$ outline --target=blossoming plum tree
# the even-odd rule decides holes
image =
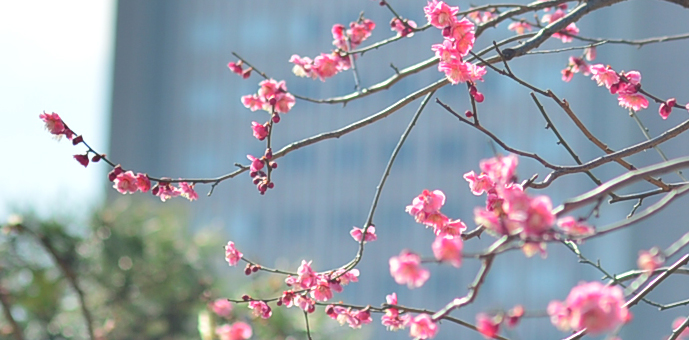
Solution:
[[[260,271],[284,276],[284,292],[278,296],[247,296],[214,302],[213,309],[220,317],[235,304],[245,304],[257,318],[270,319],[273,309],[295,307],[304,313],[309,339],[308,315],[321,312],[354,329],[373,322],[373,314],[382,314],[381,323],[389,330],[407,329],[413,339],[431,339],[442,330],[438,322],[444,320],[475,330],[487,338],[506,339],[500,335],[501,327],[516,327],[526,313],[520,305],[506,311],[488,311],[477,315],[475,324],[454,318],[451,313],[475,301],[496,257],[519,248],[528,258],[536,254],[547,256],[547,243],[562,245],[573,251],[583,261],[601,270],[608,282],[582,282],[561,302],[554,297],[550,304],[543,307],[555,327],[570,334],[566,339],[577,339],[588,333],[614,335],[633,318],[630,309],[645,298],[647,294],[689,262],[689,254],[680,255],[689,241],[687,233],[664,251],[657,248],[639,253],[639,269],[613,275],[581,254],[577,244],[624,228],[658,212],[676,198],[689,191],[688,183],[668,183],[653,177],[689,166],[689,155],[638,169],[623,158],[655,147],[689,129],[689,119],[657,136],[613,152],[583,125],[566,100],[516,76],[509,66],[510,61],[530,54],[583,50],[582,56],[570,56],[561,78],[568,83],[578,72],[616,95],[620,106],[632,115],[656,103],[660,118],[667,119],[674,109],[687,113],[689,105],[676,98],[663,99],[642,86],[640,71],[621,71],[612,60],[594,64],[597,47],[611,41],[581,37],[577,22],[589,13],[624,0],[593,0],[577,2],[564,0],[537,1],[527,4],[489,4],[460,11],[460,7],[436,0],[419,7],[428,21],[422,26],[398,14],[390,3],[384,0],[379,3],[391,13],[390,27],[395,36],[363,47],[378,24],[362,15],[348,25],[334,24],[331,31],[334,49],[312,58],[292,55],[293,74],[327,83],[328,79],[350,70],[354,76],[357,91],[349,95],[325,99],[313,99],[289,92],[285,80],[274,80],[239,55],[226,66],[244,80],[254,75],[262,76],[257,93],[241,96],[241,102],[248,110],[268,112],[266,123],[253,121],[246,134],[266,143],[263,156],[247,155],[250,164],[217,178],[159,178],[127,169],[91,147],[54,112],[39,115],[49,132],[86,148],[86,153],[73,156],[83,167],[102,160],[112,168],[108,178],[122,195],[150,191],[164,201],[179,195],[191,201],[199,199],[194,187],[200,184],[210,184],[209,196],[218,184],[246,172],[261,195],[276,187],[270,174],[277,169],[276,160],[291,151],[350,132],[377,121],[423,96],[422,102],[394,150],[377,189],[369,214],[362,228],[355,227],[350,234],[360,247],[350,262],[343,266],[318,272],[312,269],[312,261],[303,260],[295,271],[269,268],[244,258],[242,246],[229,241],[225,248],[225,258],[230,267],[245,261],[247,275]],[[466,187],[476,196],[486,195],[485,206],[475,207],[473,216],[464,217],[476,226],[440,212],[448,199],[442,189],[424,190],[416,197],[411,197],[406,210],[416,222],[432,230],[436,238],[429,248],[435,257],[428,259],[406,248],[387,262],[394,281],[411,289],[422,288],[431,274],[423,265],[429,262],[446,263],[460,270],[464,261],[478,260],[482,264],[466,294],[452,300],[436,312],[400,304],[394,291],[380,307],[354,305],[331,300],[348,284],[357,282],[364,248],[378,239],[372,217],[396,156],[419,117],[439,87],[462,84],[466,87],[471,109],[460,114],[437,97],[436,102],[463,123],[486,135],[507,152],[478,162],[479,173],[465,168]],[[493,72],[532,91],[531,96],[560,143],[578,164],[571,166],[553,164],[538,155],[513,148],[480,124],[477,104],[490,99],[478,90],[487,72]],[[440,74],[440,80],[417,90],[381,112],[373,114],[339,132],[311,137],[273,151],[272,138],[285,114],[295,108],[297,100],[319,103],[345,103],[382,91],[404,77],[435,66]],[[435,53],[434,57],[402,70],[380,84],[361,88],[355,66],[364,52],[407,39],[424,30],[436,30],[439,43],[423,47]],[[582,133],[604,152],[603,156],[583,163],[549,119],[538,98],[544,98],[558,105]],[[634,200],[639,201],[627,218],[599,229],[591,225],[589,216],[575,217],[571,212],[587,206],[596,212],[607,195],[614,202]],[[556,205],[538,190],[555,184],[558,178],[583,172],[599,187]],[[533,159],[551,172],[539,182],[536,175],[520,182],[515,174],[520,158]],[[246,323],[219,326],[217,333],[223,339],[247,339],[253,334]],[[613,161],[628,169],[626,174],[603,182],[590,171]],[[491,44],[480,39],[486,29],[510,21],[506,29],[518,35]],[[496,238],[484,251],[476,254],[463,253],[464,245],[485,232]],[[687,317],[667,325],[670,340],[687,337]],[[577,41],[584,44],[553,51],[538,51],[538,47],[551,37],[567,44]],[[617,191],[637,181],[645,181],[657,187],[653,190],[623,195]],[[641,40],[620,40],[616,42],[637,45],[689,38],[689,34]],[[645,198],[664,194],[658,202],[637,212]],[[666,0],[688,10],[688,0]],[[689,304],[681,301],[656,307],[666,309]],[[631,279],[635,288],[622,290]],[[480,43],[483,50],[474,49]]]

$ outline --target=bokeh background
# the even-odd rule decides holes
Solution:
[[[243,80],[225,68],[235,51],[272,77],[286,80],[289,91],[316,99],[351,93],[355,82],[348,72],[324,82],[293,76],[288,60],[292,54],[313,57],[332,48],[331,25],[356,21],[361,11],[378,24],[368,43],[394,36],[387,26],[392,15],[375,1],[284,1],[278,2],[230,1],[156,1],[35,1],[0,4],[0,40],[6,52],[0,65],[1,111],[7,127],[1,136],[4,164],[0,181],[0,220],[7,220],[11,214],[32,211],[37,218],[59,218],[70,223],[77,234],[93,229],[93,209],[114,205],[122,197],[108,186],[106,166],[94,163],[85,169],[70,157],[84,151],[66,141],[54,142],[36,117],[42,112],[56,112],[91,144],[125,167],[157,177],[214,177],[234,170],[234,162],[246,163],[246,154],[261,154],[265,145],[251,137],[250,122],[267,120],[266,114],[245,110],[238,98],[257,91],[258,76]],[[211,187],[199,185],[200,200],[186,204],[150,200],[151,209],[171,203],[186,213],[180,217],[187,235],[214,233],[209,246],[219,248],[232,239],[247,257],[270,266],[295,269],[302,259],[313,260],[314,269],[322,270],[345,264],[358,248],[347,232],[364,223],[376,186],[390,154],[420,100],[377,123],[347,135],[293,152],[281,159],[273,177],[277,187],[261,197],[246,175],[221,183],[210,198],[204,195]],[[479,265],[468,259],[461,269],[431,266],[431,278],[422,289],[411,290],[393,283],[386,261],[405,247],[429,256],[433,236],[403,210],[422,189],[444,189],[448,199],[443,211],[473,227],[472,210],[485,202],[471,194],[462,174],[477,169],[479,160],[495,155],[487,137],[457,121],[434,103],[428,105],[395,163],[375,217],[379,240],[368,245],[361,266],[361,279],[335,298],[360,305],[384,303],[385,295],[396,291],[401,304],[437,310],[455,296],[463,296]],[[599,271],[576,262],[576,257],[563,246],[550,245],[547,259],[525,257],[519,251],[499,256],[475,304],[452,314],[472,322],[476,312],[507,309],[518,303],[539,315],[553,298],[562,300],[578,281],[600,279]],[[568,100],[588,129],[615,150],[645,140],[637,124],[606,90],[579,74],[569,83],[562,82],[560,71],[575,52],[521,57],[510,64],[517,75]],[[533,152],[556,164],[575,164],[548,129],[526,89],[490,71],[478,88],[487,98],[479,107],[482,123],[511,146]],[[381,110],[415,90],[442,78],[434,67],[398,82],[393,88],[343,106],[298,102],[276,127],[275,149],[294,141],[343,126]],[[640,70],[645,89],[661,97],[676,97],[683,103],[689,86],[686,40],[646,46],[605,45],[598,48],[597,62],[611,65],[617,70]],[[689,13],[670,3],[658,2],[625,2],[590,14],[577,24],[583,37],[636,39],[687,32]],[[664,213],[625,230],[582,245],[583,253],[616,274],[635,267],[637,251],[655,246],[666,247],[686,231],[686,198],[675,201]],[[366,54],[356,61],[363,86],[372,85],[394,74],[390,62],[400,69],[433,56],[430,46],[443,40],[438,30],[431,29]],[[670,323],[677,315],[687,315],[686,307],[659,313],[643,303],[633,309],[637,321],[622,328],[623,339],[659,339],[670,332]],[[222,253],[218,251],[208,260],[214,292],[242,294],[237,288],[251,282],[240,269],[221,267]],[[543,99],[552,120],[584,161],[602,155],[569,121],[564,113]],[[562,178],[541,193],[551,195],[554,204],[596,187],[584,174]],[[513,339],[564,337],[545,318],[537,316],[502,334]],[[675,111],[666,122],[658,117],[656,104],[638,114],[653,137],[686,119],[686,112]],[[686,279],[672,278],[649,297],[664,303],[687,298]],[[435,95],[462,112],[470,107],[464,86],[447,86]],[[597,227],[626,217],[636,201],[601,206]],[[399,14],[424,25],[423,1],[391,1]],[[387,339],[407,339],[407,332],[388,333],[375,321],[353,336]],[[481,339],[478,333],[450,324],[442,324],[438,339]],[[480,36],[476,50],[512,35],[504,23]],[[686,154],[687,136],[680,136],[660,147],[670,159]],[[521,178],[548,174],[539,164],[523,158],[518,171]],[[637,167],[662,161],[658,153],[653,150],[628,158]],[[616,163],[593,171],[605,181],[624,172]],[[344,336],[347,329],[325,319],[328,337]],[[479,251],[493,240],[488,237],[465,244],[467,251]],[[554,38],[540,49],[564,47]],[[652,188],[643,182],[623,192]],[[682,180],[674,173],[662,177],[670,182]],[[456,2],[464,10],[469,2]]]

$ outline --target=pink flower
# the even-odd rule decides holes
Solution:
[[[377,236],[375,233],[375,227],[373,226],[369,226],[367,230],[366,235],[364,240],[367,242],[373,241],[377,240]],[[350,231],[350,234],[354,239],[356,241],[360,243],[363,235],[363,229],[352,227],[354,228]]]
[[[454,22],[450,25],[450,34],[449,38],[452,38],[454,43],[454,47],[461,56],[467,55],[469,51],[473,48],[475,40],[474,23],[465,18]]]
[[[558,227],[564,231],[568,236],[576,238],[585,237],[591,235],[595,232],[595,228],[577,220],[571,216],[567,216],[560,219],[557,222]]]
[[[157,185],[152,188],[152,194],[159,197],[163,203],[170,198],[179,196],[182,192],[177,189],[172,187],[170,183],[163,183],[159,182]]]
[[[531,25],[526,22],[513,22],[508,26],[508,30],[515,31],[515,33],[520,35],[524,33],[526,30],[531,31],[532,29]]]
[[[406,212],[415,217],[417,222],[422,223],[427,219],[427,216],[438,212],[445,203],[445,194],[440,190],[434,190],[432,193],[428,190],[423,190],[421,194],[413,199],[412,204],[407,206],[405,210]]]
[[[429,23],[434,26],[440,29],[450,25],[456,21],[456,15],[459,11],[459,7],[451,7],[446,4],[442,1],[433,0],[428,2],[427,6],[424,7],[424,12]]]
[[[351,282],[358,282],[358,277],[360,273],[358,269],[352,269],[343,274],[342,273],[343,269],[340,269],[335,272],[334,276],[339,276],[340,284],[342,285],[346,285],[350,283]]]
[[[570,67],[568,67],[561,71],[562,75],[562,80],[565,82],[570,82],[574,75],[574,73]]]
[[[639,268],[646,271],[651,272],[663,265],[664,261],[664,256],[657,247],[654,247],[649,250],[641,250],[637,260],[637,264]]]
[[[292,70],[295,75],[301,77],[310,77],[315,79],[316,75],[312,71],[312,65],[313,61],[308,57],[301,57],[295,54],[290,57],[289,62],[294,63],[295,65]]]
[[[647,99],[641,94],[636,93],[634,94],[622,94],[618,96],[618,101],[620,106],[637,111],[647,108],[649,104]]]
[[[224,299],[217,299],[211,303],[209,304],[211,308],[215,314],[221,317],[228,318],[231,314],[232,309],[232,305],[231,302],[226,299],[222,298]]]
[[[332,298],[333,294],[329,284],[327,280],[321,278],[321,279],[317,280],[317,284],[313,287],[312,286],[311,295],[315,300],[323,302],[328,300]]]
[[[325,311],[328,316],[338,321],[343,326],[345,322],[352,328],[356,329],[361,328],[362,325],[372,322],[369,311],[363,310],[354,310],[340,306],[328,305]]]
[[[375,24],[372,20],[368,19],[364,19],[360,22],[350,22],[350,29],[347,30],[347,34],[352,48],[354,48],[359,45],[371,35],[371,31],[375,28]]]
[[[259,317],[259,316],[264,319],[268,319],[272,315],[272,311],[270,307],[263,301],[250,301],[248,305],[249,308],[253,310],[253,314],[257,317]]]
[[[332,54],[328,54],[322,53],[321,55],[316,57],[313,64],[312,68],[313,74],[312,78],[319,77],[321,81],[325,81],[325,79],[333,76],[341,70],[338,67],[339,63],[339,59],[336,55]]]
[[[49,131],[52,134],[58,136],[64,134],[65,128],[65,124],[57,113],[53,113],[49,114],[44,112],[44,113],[40,114],[38,118],[42,119],[45,124],[45,129]]]
[[[241,101],[244,106],[248,108],[252,111],[256,111],[259,110],[263,108],[263,104],[257,95],[246,95],[241,97]]]
[[[477,176],[474,171],[464,174],[464,179],[468,181],[470,187],[473,194],[478,196],[482,194],[483,192],[487,192],[495,188],[495,184],[491,178],[487,174],[483,173]]]
[[[413,318],[410,322],[410,336],[415,338],[424,339],[434,338],[438,330],[437,325],[432,319],[430,315],[426,314],[420,314]]]
[[[294,301],[295,305],[296,305],[303,310],[308,313],[313,313],[315,310],[315,304],[316,302],[312,299],[305,295],[296,295],[294,299]]]
[[[606,86],[609,90],[613,84],[617,84],[620,80],[619,76],[609,65],[605,66],[601,64],[590,65],[589,69],[592,75],[592,79],[596,80],[598,86]]]
[[[585,56],[586,60],[591,61],[593,61],[596,57],[597,55],[595,46],[591,46],[593,47],[587,47],[584,51]]]
[[[255,156],[251,155],[247,155],[247,158],[252,162],[250,167],[250,171],[253,172],[257,172],[261,170],[264,166],[265,165],[264,161],[260,158],[256,158]]]
[[[433,225],[435,235],[440,237],[453,236],[459,236],[468,228],[460,219],[454,220],[444,219],[442,224],[440,223]]]
[[[500,323],[500,318],[496,317],[492,317],[484,313],[480,313],[476,315],[476,325],[478,332],[482,334],[486,339],[490,339],[496,337],[499,331]]]
[[[506,316],[505,322],[507,326],[511,328],[516,326],[524,314],[524,309],[522,305],[517,305],[510,310],[509,310]]]
[[[663,119],[667,119],[671,113],[672,109],[676,104],[676,99],[674,98],[670,98],[664,103],[662,103],[659,109],[659,113],[660,115]]]
[[[488,159],[484,159],[480,161],[479,166],[484,174],[485,172],[495,184],[508,184],[514,181],[513,179],[515,170],[518,164],[518,159],[515,155],[511,154],[507,156],[499,156]]]
[[[454,43],[449,39],[445,39],[442,44],[436,44],[432,45],[432,49],[435,53],[436,57],[438,57],[441,62],[449,62],[453,59],[461,60],[461,56],[454,47]]]
[[[564,303],[554,301],[547,307],[552,323],[562,330],[570,330],[579,331],[585,328],[591,334],[597,334],[614,329],[629,320],[631,316],[625,304],[624,295],[621,288],[617,286],[607,286],[597,282],[581,283],[572,289]]]
[[[308,289],[314,286],[317,282],[317,278],[316,273],[312,270],[311,265],[311,261],[307,262],[303,260],[297,271],[298,275],[299,275],[297,280],[299,283],[301,288]]]
[[[463,243],[461,236],[454,237],[452,236],[440,236],[435,239],[432,245],[433,254],[438,261],[448,261],[453,266],[457,268],[461,267]]]
[[[87,166],[89,163],[89,161],[88,154],[83,155],[79,155],[79,154],[73,156],[75,160],[77,160],[82,166],[87,167]]]
[[[390,272],[392,276],[398,284],[406,284],[411,289],[421,287],[427,281],[430,276],[430,272],[420,266],[421,260],[419,256],[406,250],[403,250],[398,257],[392,256],[389,261],[390,268]]]
[[[140,173],[139,172],[136,176],[136,180],[138,189],[142,192],[146,192],[150,190],[151,188],[151,183],[149,178],[146,174]]]
[[[225,258],[226,260],[230,266],[236,266],[238,262],[243,256],[243,254],[236,249],[234,243],[230,240],[225,247]]]
[[[252,125],[253,135],[256,138],[261,141],[265,139],[268,135],[268,128],[266,123],[265,125],[254,121],[252,121]]]
[[[216,328],[216,333],[221,340],[244,340],[249,339],[252,335],[252,331],[251,326],[246,323],[242,322],[236,322],[230,326],[226,324],[222,326]]]
[[[404,329],[410,320],[410,315],[406,314],[402,315],[401,316],[397,308],[389,308],[385,310],[385,314],[381,318],[381,323],[390,331],[395,331],[400,329]],[[392,294],[386,296],[386,300],[387,304],[392,305],[397,305],[397,298],[396,293],[393,292]]]
[[[190,184],[186,182],[180,182],[179,185],[179,191],[181,196],[188,199],[189,201],[193,201],[198,199],[198,195],[194,190],[194,184]]]
[[[118,191],[123,194],[132,193],[136,192],[139,188],[137,179],[132,171],[127,171],[122,173],[121,173],[115,178],[113,186]]]
[[[441,72],[444,72],[448,80],[453,84],[457,84],[463,82],[482,80],[482,76],[486,73],[485,67],[478,66],[473,64],[456,59],[453,59],[447,62],[440,62],[438,67]]]
[[[408,26],[413,29],[410,29],[401,21],[395,17],[391,20],[390,25],[392,31],[396,31],[398,36],[407,37],[411,37],[414,35],[413,30],[418,25],[412,20],[406,20]]]

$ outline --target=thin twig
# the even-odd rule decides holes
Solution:
[[[366,235],[368,228],[373,222],[374,215],[382,190],[389,175],[395,160],[398,154],[412,130],[428,102],[435,92],[435,90],[431,90],[425,97],[403,133],[401,136],[399,141],[392,153],[378,185],[365,223],[363,227],[362,235]],[[363,237],[359,243],[359,249],[354,259],[350,263],[345,266],[345,270],[351,270],[360,262],[364,251],[365,237]]]
[[[635,110],[630,110],[629,115],[634,119],[641,131],[647,140],[652,139],[649,133],[649,129],[644,125],[638,116],[634,111]],[[664,161],[668,161],[668,159],[664,152],[660,148],[659,146],[654,146],[654,148],[658,153]],[[686,182],[687,180],[682,174],[680,170],[675,171],[681,179]]]
[[[308,313],[305,311],[303,311],[305,320],[306,327],[307,337],[309,340],[312,340],[310,328],[308,316]]]

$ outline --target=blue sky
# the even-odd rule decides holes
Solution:
[[[92,146],[103,151],[107,151],[110,86],[114,40],[115,0],[50,1],[23,1],[0,2],[0,42],[3,52],[0,68],[0,116],[3,122],[3,131],[0,135],[0,170],[0,223],[4,222],[11,212],[32,209],[44,216],[55,214],[81,216],[100,201],[104,194],[103,177],[108,170],[99,164],[92,164],[86,170],[72,158],[73,154],[85,152],[82,146],[73,147],[65,138],[58,142],[46,131],[38,117],[41,112],[57,112],[73,130],[83,135]]]

